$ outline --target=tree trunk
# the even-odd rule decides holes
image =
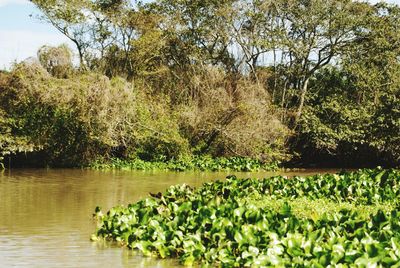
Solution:
[[[81,45],[80,44],[76,39],[70,38],[75,44],[77,48],[79,56],[80,64],[80,69],[84,71],[87,71],[87,68],[85,63],[84,60],[83,50]]]
[[[308,89],[309,77],[308,79],[307,77],[302,86],[301,92],[299,105],[295,118],[295,124],[296,126],[302,114],[302,112],[304,105],[305,97]]]
[[[288,81],[289,80],[285,79],[285,83],[284,84],[282,96],[281,101],[281,107],[284,108],[285,101],[286,95],[286,93]]]

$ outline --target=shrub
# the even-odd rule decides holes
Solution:
[[[23,63],[16,66],[10,75],[9,81],[2,87],[1,102],[9,115],[16,120],[17,127],[13,128],[13,134],[26,135],[39,151],[44,152],[46,163],[52,165],[75,165],[86,164],[98,158],[112,156],[120,149],[121,156],[141,152],[164,154],[168,157],[175,157],[187,149],[185,142],[179,135],[176,123],[169,119],[162,105],[147,99],[147,95],[137,92],[130,83],[118,78],[109,79],[104,76],[92,73],[79,75],[69,79],[62,79],[51,77],[42,67]]]
[[[287,129],[278,119],[278,112],[272,108],[268,95],[262,87],[243,78],[238,83],[236,91],[232,92],[226,82],[225,76],[216,69],[210,69],[201,77],[194,77],[190,87],[197,83],[199,95],[184,102],[177,102],[172,92],[155,92],[153,87],[139,80],[132,83],[117,77],[110,79],[97,73],[73,74],[68,79],[50,75],[46,69],[35,61],[18,63],[0,86],[0,107],[12,122],[6,127],[10,136],[23,137],[35,153],[39,153],[43,164],[54,166],[67,166],[86,165],[97,160],[103,161],[115,157],[123,159],[139,159],[155,162],[179,161],[189,159],[194,155],[210,155],[214,157],[221,157],[255,158],[262,163],[277,163],[286,157],[285,142],[289,133]]]
[[[198,97],[188,105],[182,107],[181,118],[181,123],[184,135],[191,141],[192,146],[196,148],[195,153],[206,153],[216,156],[236,156],[256,158],[266,162],[281,161],[287,157],[285,146],[286,141],[290,134],[289,130],[279,120],[279,113],[272,105],[268,94],[262,86],[243,78],[238,81],[235,91],[231,90],[222,72],[217,69],[210,69],[201,77],[193,78],[197,84]]]
[[[162,161],[172,159],[176,159],[190,154],[189,145],[188,140],[181,135],[179,128],[179,124],[176,113],[169,107],[168,98],[159,98],[153,99],[148,95],[140,91],[135,95],[137,96],[136,113],[136,126],[134,130],[134,136],[135,138],[133,150],[131,157],[138,157],[144,160],[151,161]]]
[[[42,66],[53,76],[59,78],[66,78],[71,76],[73,71],[72,60],[72,52],[67,45],[64,44],[57,47],[48,46],[46,45],[41,47],[37,52],[39,61]]]
[[[330,165],[349,166],[373,166],[377,164],[395,166],[400,164],[399,150],[400,146],[399,134],[400,124],[399,100],[400,92],[394,85],[392,89],[386,89],[381,92],[369,92],[357,86],[351,79],[351,74],[332,68],[318,75],[318,79],[312,81],[311,93],[297,132],[298,138],[296,145],[298,151],[302,153],[303,161],[312,161],[320,164],[326,162]]]

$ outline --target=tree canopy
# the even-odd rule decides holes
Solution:
[[[265,155],[282,144],[295,155],[299,154],[303,160],[322,159],[341,161],[356,154],[369,155],[371,162],[399,163],[398,134],[400,127],[398,111],[399,82],[400,10],[397,5],[385,3],[371,4],[367,2],[347,0],[207,0],[203,1],[159,0],[149,2],[120,0],[45,0],[31,0],[42,13],[41,18],[51,24],[74,43],[80,63],[76,71],[70,63],[71,56],[65,47],[43,47],[38,54],[41,64],[54,78],[63,79],[87,73],[98,73],[111,79],[122,77],[142,90],[149,98],[166,100],[169,112],[186,116],[182,124],[178,123],[178,132],[186,138],[193,151],[204,153],[223,154]],[[273,142],[279,124],[285,125],[290,131],[284,130],[283,141]],[[253,133],[244,134],[234,124],[252,125]],[[271,131],[264,129],[268,124],[265,120],[279,121]],[[258,137],[252,146],[244,140],[250,137]],[[238,144],[247,144],[251,149],[245,150]],[[197,117],[185,111],[198,112]]]

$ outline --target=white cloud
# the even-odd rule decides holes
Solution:
[[[31,3],[27,0],[0,0],[0,7],[13,4],[23,5]]]
[[[385,2],[393,4],[400,4],[400,0],[368,0],[366,1],[372,4],[375,4],[379,2]]]
[[[46,45],[50,45],[54,46],[59,44],[66,43],[72,48],[74,48],[70,41],[65,37],[61,34],[54,33],[36,32],[29,31],[23,30],[0,30],[0,69],[8,69],[11,67],[12,63],[16,61],[19,62],[29,57],[35,57],[37,51],[41,46]]]

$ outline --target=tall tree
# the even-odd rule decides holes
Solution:
[[[230,71],[234,68],[229,48],[232,43],[232,30],[229,26],[234,14],[233,3],[238,0],[198,0],[194,1],[178,0],[160,0],[159,5],[160,12],[167,18],[161,29],[170,36],[171,40],[175,38],[175,49],[184,50],[186,57],[186,63],[191,65],[192,63],[221,65]],[[182,64],[181,59],[172,57],[177,64]]]
[[[345,52],[357,39],[356,32],[365,30],[365,16],[370,9],[370,5],[349,0],[292,0],[290,1],[278,1],[277,6],[279,11],[278,16],[284,20],[284,31],[280,41],[282,52],[285,56],[284,60],[287,67],[288,78],[291,82],[293,87],[298,90],[299,97],[297,109],[294,120],[297,123],[302,113],[310,80],[316,72],[331,62],[336,58]]]
[[[91,44],[89,33],[91,31],[90,27],[87,23],[87,14],[90,7],[90,0],[67,0],[63,1],[51,0],[29,0],[34,3],[43,14],[40,18],[50,23],[59,31],[74,43],[78,52],[80,61],[80,65],[82,69],[86,69],[86,64],[85,57],[87,54]]]

